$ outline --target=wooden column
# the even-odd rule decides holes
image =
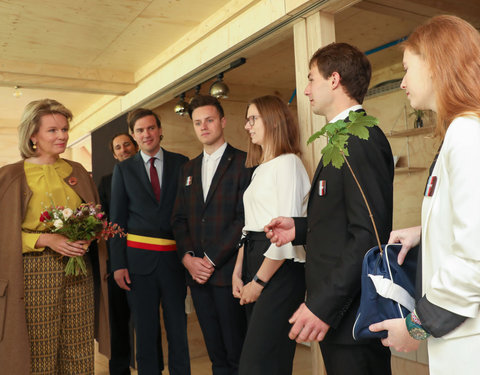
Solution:
[[[321,150],[326,144],[326,139],[319,139],[307,146],[306,142],[311,135],[322,128],[326,121],[325,117],[313,114],[308,97],[304,95],[304,90],[308,83],[309,61],[316,50],[330,43],[335,41],[335,34],[334,17],[331,13],[317,12],[303,19],[294,25],[294,36],[296,80],[298,119],[300,128],[300,133],[303,156],[303,160],[311,179],[318,163],[321,157]],[[312,375],[324,375],[326,374],[319,346],[317,342],[311,343],[312,357]]]
[[[309,137],[315,132],[321,129],[325,122],[325,117],[316,115],[311,111],[309,99],[304,94],[304,90],[308,83],[309,61],[316,50],[330,43],[335,41],[334,15],[322,12],[317,12],[303,19],[294,25],[294,37],[297,99],[298,117],[300,129],[303,158],[308,172],[311,178],[321,157],[321,149],[325,146],[326,142],[324,139],[318,140],[308,146],[306,144]]]

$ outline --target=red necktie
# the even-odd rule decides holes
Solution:
[[[154,164],[156,158],[152,157],[150,160],[150,178],[152,187],[157,200],[158,201],[160,201],[160,196],[161,190],[158,175],[157,170]]]

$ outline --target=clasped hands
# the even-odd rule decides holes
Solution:
[[[232,286],[233,296],[240,299],[240,304],[243,305],[255,302],[257,301],[264,287],[254,281],[251,281],[245,285],[243,285],[243,282],[239,276],[234,274],[232,278]]]
[[[64,256],[71,257],[83,256],[87,252],[91,242],[91,240],[84,240],[72,241],[63,235],[55,233],[42,233],[39,237],[35,245],[36,248],[48,247],[52,250]]]
[[[200,284],[205,284],[211,276],[215,269],[213,265],[205,255],[203,258],[193,256],[188,253],[183,256],[182,262],[189,272],[193,280]]]

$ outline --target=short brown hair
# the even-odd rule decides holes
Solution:
[[[200,107],[207,106],[214,106],[217,110],[219,114],[221,120],[224,116],[224,112],[223,108],[217,98],[214,97],[210,95],[195,95],[188,107],[188,112],[191,119],[192,119],[192,114],[194,110]]]
[[[401,46],[418,55],[425,61],[431,72],[433,86],[435,93],[437,119],[436,134],[443,138],[448,127],[455,117],[464,114],[473,113],[480,118],[480,66],[479,62],[480,50],[480,34],[472,25],[458,17],[444,15],[431,18],[422,25],[418,26]]]
[[[55,114],[59,114],[64,116],[68,122],[72,120],[73,116],[70,110],[56,100],[50,99],[42,99],[40,100],[33,101],[27,104],[22,115],[19,127],[19,148],[22,158],[24,159],[35,156],[35,151],[33,148],[33,142],[31,141],[31,137],[38,132],[41,123],[41,119],[44,115]]]
[[[283,154],[290,153],[300,155],[300,144],[299,127],[294,117],[285,102],[276,96],[269,95],[260,97],[254,99],[248,104],[246,114],[250,105],[255,105],[262,119],[265,129],[265,145],[263,149],[258,145],[252,143],[249,137],[248,149],[246,163],[246,167],[252,167],[257,165],[264,161],[265,157],[276,157]]]
[[[160,119],[156,113],[149,109],[143,108],[138,108],[128,113],[127,118],[127,123],[129,128],[132,134],[134,131],[134,126],[137,120],[147,116],[154,116],[158,128],[161,128],[161,123]]]
[[[310,69],[315,65],[322,76],[327,79],[336,71],[341,77],[340,83],[345,90],[348,96],[362,104],[370,83],[371,75],[371,65],[366,55],[357,48],[346,43],[331,43],[315,52],[310,61]]]

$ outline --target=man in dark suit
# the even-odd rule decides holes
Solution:
[[[289,337],[298,341],[319,341],[328,375],[381,375],[390,374],[390,351],[377,340],[355,342],[352,336],[352,330],[360,298],[360,281],[363,256],[377,242],[365,203],[351,173],[345,164],[340,170],[330,165],[324,167],[321,160],[314,175],[308,205],[307,218],[276,218],[265,229],[273,242],[279,244],[293,240],[297,244],[306,243],[306,275],[307,293],[306,302],[301,305],[289,321],[293,324]],[[344,43],[333,43],[316,51],[310,61],[309,84],[305,90],[315,114],[324,115],[329,123],[348,118],[350,110],[364,112],[361,106],[369,85],[371,74],[370,64],[365,55],[356,48]],[[393,189],[393,158],[389,144],[381,129],[376,126],[369,129],[369,139],[364,141],[352,135],[348,141],[349,161],[364,191],[373,213],[381,241],[387,242],[392,225]]]
[[[127,116],[128,125],[140,149],[139,153],[115,166],[112,183],[111,212],[112,221],[119,224],[128,234],[126,238],[115,237],[111,242],[112,252],[111,264],[115,280],[121,288],[127,290],[127,297],[132,311],[137,340],[137,362],[140,375],[150,375],[161,374],[163,369],[161,347],[159,306],[161,302],[168,343],[168,365],[170,375],[190,375],[190,365],[187,339],[185,305],[186,289],[184,271],[176,253],[176,247],[170,222],[175,198],[180,170],[188,159],[182,155],[169,152],[161,148],[162,130],[160,120],[155,113],[147,109],[136,109]]]
[[[109,308],[110,338],[111,357],[109,361],[109,371],[110,375],[130,375],[131,351],[130,343],[133,342],[133,330],[130,329],[130,311],[127,300],[126,292],[118,286],[114,279],[110,264],[110,260],[107,263],[107,269],[109,273],[108,280]],[[137,153],[138,149],[138,145],[130,134],[126,133],[118,133],[112,137],[109,146],[114,158],[120,162],[129,158]],[[110,220],[110,205],[112,173],[102,177],[98,188],[102,209]],[[111,259],[111,250],[109,245],[110,241],[106,241],[109,255],[109,259]]]
[[[236,245],[239,241],[244,223],[243,194],[249,182],[250,172],[245,166],[246,153],[232,147],[225,142],[223,131],[226,123],[223,110],[218,100],[210,96],[196,96],[189,106],[189,112],[197,138],[203,145],[203,153],[186,164],[182,170],[172,222],[179,255],[188,273],[188,278],[194,304],[212,365],[213,375],[232,375],[238,373],[238,364],[246,328],[246,323],[243,310],[232,294],[232,275],[238,249]]]

